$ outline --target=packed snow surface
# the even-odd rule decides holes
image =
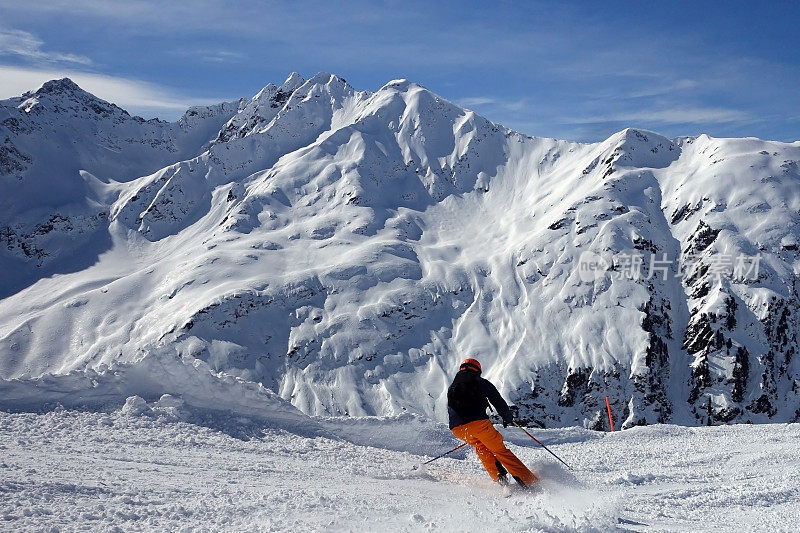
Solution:
[[[415,417],[318,419],[324,435],[297,434],[246,419],[187,411],[179,400],[167,397],[151,404],[132,397],[122,409],[111,413],[56,410],[41,414],[0,412],[0,529],[11,531],[204,531],[208,530],[253,531],[761,531],[773,533],[795,531],[800,519],[798,424],[740,425],[696,428],[661,425],[634,428],[623,432],[603,433],[574,428],[535,431],[536,436],[574,468],[569,472],[519,431],[501,428],[512,448],[542,479],[535,492],[511,491],[510,496],[490,481],[472,451],[414,469],[423,461],[454,446],[447,428]]]

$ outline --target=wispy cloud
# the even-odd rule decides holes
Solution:
[[[530,105],[527,99],[518,99],[502,100],[498,98],[486,96],[463,97],[454,101],[458,106],[469,108],[492,109],[496,111],[507,112],[517,112],[529,109]]]
[[[85,65],[89,65],[93,62],[87,57],[80,55],[50,51],[43,48],[44,42],[33,34],[22,30],[0,28],[0,56],[5,55],[17,56],[29,61],[51,63],[69,63]]]
[[[734,109],[693,107],[691,108],[683,108],[622,112],[606,115],[567,118],[564,122],[574,124],[621,123],[649,122],[665,124],[694,124],[715,123],[748,122],[753,121],[753,117],[748,113]]]
[[[637,90],[633,90],[625,96],[629,99],[654,97],[679,93],[679,92],[694,89],[698,87],[698,82],[690,79],[680,79],[675,81],[656,85],[656,84]]]
[[[226,49],[201,48],[197,47],[195,48],[181,48],[170,52],[171,55],[183,58],[194,58],[199,59],[205,62],[214,63],[227,63],[244,61],[247,57],[243,52]]]
[[[669,73],[664,73],[658,76],[651,76],[640,78],[634,83],[629,81],[625,85],[625,90],[605,88],[592,94],[591,99],[597,101],[625,101],[651,99],[667,96],[672,97],[691,96],[692,92],[702,89],[702,84],[692,79],[683,79],[673,80],[673,75]]]
[[[244,60],[246,56],[244,54],[237,52],[225,50],[207,50],[198,52],[198,55],[203,61],[215,63],[232,62],[236,62]]]
[[[497,98],[478,96],[476,97],[467,97],[458,99],[454,102],[460,106],[468,108],[477,107],[498,103]]]
[[[64,77],[69,77],[85,90],[101,98],[116,104],[134,114],[153,115],[174,118],[193,105],[206,105],[226,100],[222,98],[200,98],[182,94],[163,86],[139,80],[79,71],[30,68],[0,65],[0,98],[14,96],[39,87],[46,81]]]

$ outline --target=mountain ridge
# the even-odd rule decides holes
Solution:
[[[309,414],[395,414],[406,410],[443,419],[443,391],[457,361],[474,354],[526,420],[546,426],[577,425],[603,428],[605,395],[623,424],[798,420],[797,308],[798,143],[701,137],[668,139],[650,131],[628,128],[599,143],[575,143],[518,134],[464,109],[407,80],[393,80],[374,93],[356,91],[340,78],[323,72],[306,81],[294,72],[281,86],[269,84],[251,99],[209,108],[184,149],[161,151],[179,126],[157,122],[166,144],[150,145],[159,156],[128,181],[105,160],[92,172],[92,158],[78,159],[67,178],[93,184],[70,199],[82,208],[60,216],[44,234],[19,229],[49,223],[28,209],[3,221],[3,266],[29,272],[18,284],[6,283],[0,303],[0,383],[28,383],[89,370],[110,380],[115,364],[148,368],[167,357],[204,368],[213,376],[261,385]],[[33,160],[25,171],[4,162],[2,187],[25,198],[36,181],[46,182],[29,147],[18,140],[35,133],[9,129],[8,117],[20,123],[34,109],[13,98],[2,103],[5,162],[20,152]],[[663,278],[581,280],[577,266],[586,251],[608,256],[668,254]],[[764,253],[763,272],[753,281],[713,275],[719,256]],[[46,276],[48,265],[65,265],[64,241],[95,244],[94,257]],[[160,391],[194,397],[197,385],[183,379]],[[678,276],[692,254],[699,256],[686,276]],[[99,144],[92,129],[81,142],[89,147]],[[91,223],[77,217],[90,211],[104,213]],[[171,156],[174,160],[149,172],[153,165]],[[135,143],[121,144],[122,159]]]

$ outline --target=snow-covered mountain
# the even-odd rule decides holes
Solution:
[[[0,243],[7,253],[2,260],[5,274],[0,291],[0,297],[9,296],[43,276],[83,269],[92,264],[101,250],[108,247],[108,208],[119,193],[121,184],[180,160],[197,156],[208,147],[210,138],[247,102],[242,101],[189,109],[178,122],[168,123],[155,119],[146,121],[84,91],[67,78],[46,83],[38,90],[0,103],[0,178],[2,182],[0,201]]]
[[[518,405],[521,418],[547,426],[604,427],[606,395],[619,426],[669,421],[685,424],[800,420],[800,362],[797,356],[800,213],[800,145],[749,139],[670,138],[630,128],[594,145],[523,136],[461,108],[407,80],[392,81],[374,93],[357,91],[337,76],[321,73],[306,81],[294,73],[280,87],[270,84],[251,99],[191,110],[177,123],[142,120],[81,90],[68,80],[49,82],[37,91],[0,103],[0,263],[6,275],[0,283],[0,404],[115,402],[135,393],[150,399],[169,392],[189,402],[235,409],[277,408],[285,400],[308,414],[387,415],[408,411],[445,419],[445,389],[462,358],[476,356],[504,395]],[[611,267],[609,273],[586,278],[587,256]]]

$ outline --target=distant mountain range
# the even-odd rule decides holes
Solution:
[[[34,92],[0,102],[0,390],[0,408],[35,408],[54,403],[73,406],[121,403],[131,393],[150,398],[166,392],[212,408],[291,410],[286,401],[307,414],[386,415],[410,411],[445,420],[445,390],[461,359],[474,356],[524,420],[547,427],[577,425],[600,429],[607,425],[606,396],[619,427],[661,422],[691,424],[800,421],[800,357],[798,350],[800,202],[800,143],[701,137],[665,138],[653,132],[627,129],[599,143],[585,144],[519,135],[406,80],[393,80],[376,92],[357,91],[336,75],[321,73],[306,81],[294,73],[280,86],[269,84],[251,99],[191,109],[178,121],[143,120],[82,90],[68,79],[50,81]]]

